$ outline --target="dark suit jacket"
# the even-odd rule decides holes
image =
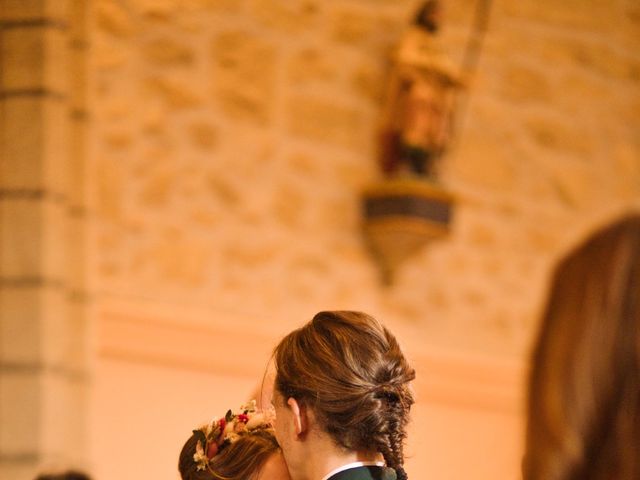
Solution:
[[[390,468],[374,466],[360,466],[339,472],[329,478],[328,480],[396,480],[396,474],[394,470]]]

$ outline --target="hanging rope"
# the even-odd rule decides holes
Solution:
[[[485,35],[488,29],[491,5],[491,0],[479,0],[476,4],[475,14],[473,20],[471,31],[463,57],[461,71],[465,78],[469,78],[476,70],[484,40]]]
[[[476,7],[470,34],[464,52],[460,71],[462,79],[469,83],[473,77],[477,68],[486,33],[488,28],[491,6],[491,0],[477,0]],[[459,95],[457,101],[455,124],[454,129],[452,147],[457,143],[457,136],[455,133],[461,131],[468,107],[469,91]]]

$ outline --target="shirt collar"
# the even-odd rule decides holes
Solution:
[[[385,467],[385,463],[380,461],[376,462],[371,462],[373,461],[368,462],[358,461],[359,462],[354,462],[344,465],[333,470],[323,477],[322,480],[327,480],[334,475],[345,470],[365,466],[372,466]]]

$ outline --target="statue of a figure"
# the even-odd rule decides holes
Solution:
[[[407,172],[435,180],[435,163],[445,150],[451,135],[454,105],[457,91],[461,83],[452,63],[439,46],[436,38],[440,9],[438,0],[429,0],[420,9],[411,27],[404,36],[394,56],[382,129],[382,168],[390,177]]]

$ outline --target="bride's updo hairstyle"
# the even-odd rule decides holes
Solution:
[[[235,413],[229,410],[224,417],[216,419],[194,431],[184,445],[180,453],[178,467],[182,480],[250,480],[255,478],[271,456],[279,452],[280,448],[277,442],[271,421],[265,413],[257,410],[255,401],[251,401]]]
[[[286,399],[291,397],[312,409],[322,429],[328,433],[338,446],[353,451],[379,452],[384,456],[387,466],[395,469],[399,480],[408,479],[403,467],[404,460],[403,447],[410,409],[414,401],[409,383],[415,378],[415,372],[404,357],[394,336],[375,319],[365,313],[348,311],[319,312],[310,322],[286,336],[275,349],[276,380],[275,389]]]
[[[198,469],[198,464],[193,460],[197,450],[198,437],[194,434],[186,442],[180,454],[178,467],[182,480],[245,480],[255,478],[260,470],[271,456],[280,450],[274,435],[272,431],[262,431],[255,434],[241,438],[210,460],[206,469]]]

